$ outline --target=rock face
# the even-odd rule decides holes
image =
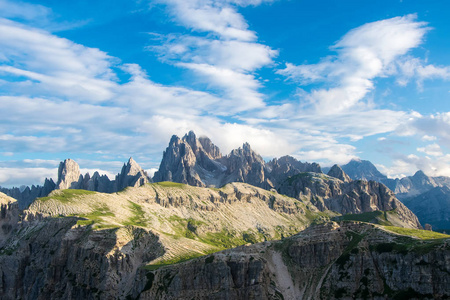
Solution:
[[[219,149],[207,138],[197,139],[194,133],[191,131],[181,139],[174,135],[171,139],[168,146],[164,152],[162,160],[159,169],[155,174],[154,179],[155,182],[164,181],[172,181],[197,186],[217,185],[222,177],[222,171],[227,168],[214,160],[220,159],[221,155]]]
[[[270,172],[270,179],[273,183],[275,187],[289,177],[297,174],[305,172],[309,172],[322,173],[320,166],[316,163],[306,163],[301,162],[290,156],[283,156],[278,159],[274,159],[266,164],[266,166]]]
[[[384,184],[394,192],[397,198],[401,200],[413,213],[417,215],[422,225],[431,224],[434,229],[450,229],[450,194],[448,191],[450,187],[450,177],[441,176],[437,177],[428,176],[422,171],[417,171],[413,176],[409,176],[399,179],[390,179],[383,175],[376,169],[374,165],[367,161],[353,160],[342,168],[350,175],[353,180],[362,179],[369,179],[378,181]]]
[[[58,180],[56,184],[56,189],[66,189],[71,188],[76,189],[80,188],[83,184],[83,178],[80,172],[79,166],[76,162],[71,159],[67,159],[63,161],[65,162],[61,162],[58,169]]]
[[[52,179],[48,179],[46,178],[43,186],[36,186],[26,187],[22,190],[18,188],[0,188],[0,192],[1,192],[17,200],[18,201],[19,209],[24,209],[30,205],[36,197],[43,197],[47,196],[50,192],[54,190],[56,185]]]
[[[230,151],[232,152],[221,160],[222,164],[226,166],[225,177],[221,184],[225,184],[231,182],[244,182],[256,186],[268,189],[273,187],[273,186],[269,179],[269,173],[261,156],[252,150],[248,143],[244,143],[242,148],[240,148]]]
[[[158,170],[153,178],[155,182],[168,181],[183,183],[195,186],[209,186],[220,187],[232,182],[244,182],[259,187],[267,189],[274,188],[278,182],[285,180],[288,177],[306,171],[321,172],[319,165],[299,162],[295,158],[287,156],[275,159],[266,164],[262,157],[252,150],[248,143],[244,143],[242,147],[231,151],[228,155],[222,156],[218,147],[213,144],[207,137],[201,137],[197,139],[194,133],[191,131],[181,139],[176,136],[172,137],[168,146],[164,152],[162,161]]]
[[[224,251],[177,265],[165,267],[147,273],[147,285],[140,293],[136,291],[132,296],[141,299],[334,299],[338,298],[351,299],[445,299],[450,296],[450,239],[435,246],[430,243],[425,251],[416,251],[425,245],[419,240],[394,235],[367,224],[344,223],[340,225],[335,222],[310,228],[297,235],[278,242],[269,242]]]
[[[119,191],[127,187],[137,187],[143,185],[147,183],[152,182],[151,178],[148,175],[134,160],[131,156],[126,165],[123,166],[121,173],[116,176],[115,183],[115,191]]]
[[[310,172],[312,173],[303,173],[290,177],[279,186],[278,192],[299,199],[308,199],[319,209],[323,211],[328,210],[334,211],[343,214],[356,214],[375,211],[385,211],[396,210],[405,223],[404,226],[412,228],[422,228],[417,218],[407,207],[397,200],[392,191],[382,184],[374,181],[366,181],[362,180],[347,182],[326,175]]]
[[[352,159],[349,163],[341,166],[342,170],[353,180],[365,180],[369,181],[371,180],[375,181],[382,182],[387,179],[387,176],[379,172],[377,168],[369,161],[356,159]]]
[[[80,172],[79,166],[73,159],[67,159],[60,163],[58,170],[58,179],[56,185],[52,179],[46,179],[43,186],[37,186],[27,187],[22,191],[18,188],[0,188],[0,192],[6,193],[5,194],[18,200],[20,210],[26,209],[37,197],[47,197],[54,189],[80,189],[105,193],[111,193],[120,191],[127,187],[136,187],[152,181],[146,172],[130,157],[129,161],[123,167],[120,173],[116,175],[115,180],[111,180],[105,175],[101,175],[96,171],[91,178],[89,172],[83,176]]]
[[[5,241],[9,238],[18,225],[19,217],[19,211],[18,202],[14,199],[0,192],[0,249],[4,246]]]
[[[450,232],[450,188],[446,187],[436,187],[415,197],[408,198],[404,200],[404,204],[414,212],[423,226],[427,223],[431,225],[433,229],[445,230]]]
[[[351,180],[351,178],[344,172],[340,166],[335,164],[329,171],[327,175],[333,177],[337,178],[346,183],[350,182]]]
[[[88,227],[76,227],[77,218],[62,218],[58,219],[47,219],[24,225],[24,230],[31,230],[32,234],[27,237],[19,233],[16,240],[19,244],[6,246],[7,255],[0,255],[0,299],[8,299],[124,299],[129,291],[133,289],[133,285],[139,283],[136,279],[136,275],[141,265],[164,252],[156,235],[139,228],[127,228],[93,231]]]

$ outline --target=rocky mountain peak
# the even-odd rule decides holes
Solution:
[[[344,182],[348,182],[352,181],[350,177],[345,173],[339,165],[336,164],[332,166],[327,175],[333,177],[337,178],[343,181]]]
[[[425,174],[422,170],[418,170],[412,177],[414,180],[419,181],[423,183],[431,183],[432,180],[433,182],[432,178],[431,178]]]
[[[67,159],[63,161],[65,162],[61,162],[58,169],[58,180],[56,185],[56,189],[61,189],[76,188],[80,179],[82,180],[79,166],[73,159]]]
[[[200,143],[204,151],[213,159],[217,159],[222,157],[222,155],[219,148],[215,145],[212,142],[208,137],[199,137],[198,140]]]
[[[116,177],[115,183],[117,192],[127,187],[132,186],[140,186],[146,183],[151,182],[151,180],[147,174],[134,159],[130,157],[126,165],[122,166],[122,171]]]
[[[340,166],[342,169],[351,179],[356,180],[358,179],[379,181],[380,182],[387,179],[387,176],[378,171],[378,170],[370,161],[358,159],[352,159],[348,164]]]

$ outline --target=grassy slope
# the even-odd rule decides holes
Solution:
[[[30,206],[30,210],[54,217],[71,216],[80,217],[76,226],[90,226],[95,230],[127,226],[135,226],[144,228],[158,234],[167,251],[165,255],[152,262],[152,268],[174,263],[244,244],[279,239],[299,232],[311,223],[326,221],[331,214],[317,211],[308,203],[276,194],[244,184],[228,185],[220,189],[199,188],[171,182],[162,182],[143,186],[139,188],[128,188],[118,193],[106,194],[80,190],[59,190],[46,197],[38,199]],[[384,212],[376,211],[374,212],[336,217],[335,221],[361,221],[382,225],[391,232],[426,239],[450,237],[432,232],[394,227],[391,221],[396,212]],[[303,209],[304,214],[291,214],[279,213],[269,208],[273,196]],[[240,193],[249,196],[230,204],[226,201],[218,203],[211,202],[212,197],[221,198],[219,194],[235,195],[233,189],[239,189]],[[184,199],[184,204],[177,206],[165,204],[161,201],[174,202]],[[266,203],[262,200],[266,196]]]
[[[327,215],[319,212],[308,203],[243,184],[229,185],[219,189],[199,188],[171,182],[162,182],[143,186],[139,188],[128,188],[118,193],[108,194],[79,190],[56,190],[47,197],[37,199],[30,207],[30,211],[53,217],[73,216],[80,217],[76,226],[89,226],[95,230],[133,225],[144,228],[158,234],[167,251],[165,255],[152,263],[156,265],[168,264],[217,251],[245,244],[277,239],[297,233],[314,221],[327,219]],[[305,213],[289,214],[277,212],[268,206],[283,201]],[[235,189],[238,189],[242,199],[236,199]],[[181,205],[174,205],[178,202],[183,201]],[[229,195],[223,198],[221,194]]]

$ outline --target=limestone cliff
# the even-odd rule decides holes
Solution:
[[[353,181],[351,179],[343,170],[339,165],[333,165],[332,167],[327,174],[329,176],[337,178],[346,183]]]
[[[18,202],[14,199],[0,192],[0,248],[4,247],[4,243],[11,237],[11,235],[18,226],[19,216],[19,211]]]
[[[413,237],[399,236],[372,225],[357,223],[329,223],[324,225],[314,226],[294,236],[279,242],[268,242],[224,251],[173,266],[165,267],[146,273],[147,282],[142,291],[136,291],[131,295],[140,299],[376,299],[447,299],[450,295],[450,239],[436,241],[423,241]]]
[[[119,191],[127,187],[137,187],[143,185],[147,183],[152,182],[151,178],[148,175],[131,156],[126,165],[124,165],[121,172],[116,176],[114,184],[115,187],[114,191]]]
[[[67,159],[63,161],[65,162],[61,162],[58,169],[58,180],[56,184],[56,189],[65,189],[72,188],[77,189],[83,186],[83,176],[81,175],[79,166],[76,162],[71,159]]]
[[[414,237],[400,236],[386,230],[404,232],[424,238],[448,238],[432,232],[391,227],[385,228],[365,223],[326,223],[303,230],[309,223],[326,221],[326,214],[320,213],[309,202],[297,200],[242,183],[230,184],[220,189],[209,189],[164,182],[127,189],[123,192],[110,194],[68,189],[53,191],[50,196],[37,200],[17,219],[15,201],[9,198],[2,200],[1,221],[11,225],[11,234],[4,236],[0,252],[0,299],[7,299],[269,299],[394,298],[412,296],[419,298],[444,298],[450,296],[450,257],[449,240],[420,240]],[[265,240],[266,242],[210,254],[209,253],[247,243],[255,243]],[[209,255],[182,263],[178,262],[205,254]],[[267,242],[277,237],[283,239],[278,242]]]
[[[153,178],[155,182],[162,181],[170,181],[188,184],[195,186],[209,186],[220,187],[232,182],[244,182],[259,187],[267,189],[273,188],[280,182],[284,181],[288,177],[303,172],[313,171],[314,172],[321,172],[320,166],[315,163],[303,163],[290,156],[286,156],[273,160],[266,164],[262,157],[254,151],[248,143],[244,143],[242,147],[233,150],[227,155],[223,156],[220,152],[219,148],[212,143],[209,138],[203,137],[197,138],[193,131],[191,131],[181,139],[176,136],[172,137],[164,153],[159,169]]]
[[[312,173],[303,173],[290,177],[278,187],[278,192],[293,197],[300,199],[305,198],[309,200],[318,208],[323,211],[329,210],[343,214],[356,214],[375,211],[385,211],[396,210],[400,217],[404,222],[404,226],[414,228],[422,228],[417,218],[407,207],[397,200],[392,191],[382,184],[372,181],[356,180],[358,181],[345,182],[336,178],[322,174]]]

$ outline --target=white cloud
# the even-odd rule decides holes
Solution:
[[[408,155],[397,155],[397,158],[392,162],[392,166],[383,168],[380,170],[391,178],[400,178],[413,175],[417,170],[422,170],[426,175],[431,176],[450,176],[450,155],[444,155],[437,157],[431,158],[427,156],[419,156],[412,154]]]
[[[192,64],[180,63],[179,65],[192,70],[209,82],[209,86],[223,89],[225,93],[224,98],[224,104],[226,107],[226,111],[219,108],[218,112],[223,111],[223,114],[233,114],[241,111],[245,111],[256,108],[261,108],[265,105],[262,100],[263,95],[256,91],[260,87],[260,83],[255,79],[253,75],[241,73],[228,69],[218,68],[214,66],[205,64]],[[226,101],[227,98],[233,101]]]
[[[422,137],[422,141],[435,141],[437,138],[434,136],[425,135]]]
[[[4,19],[0,19],[0,44],[2,48],[2,55],[0,63],[0,73],[7,83],[2,85],[11,91],[21,90],[24,83],[28,84],[28,90],[37,93],[62,96],[85,101],[104,101],[110,99],[113,95],[112,90],[115,86],[115,75],[111,68],[114,64],[113,58],[98,49],[85,47],[74,43],[66,39],[57,37],[45,31],[29,27]],[[30,81],[22,81],[25,76]]]
[[[418,87],[421,91],[423,88],[423,82],[426,80],[440,78],[438,79],[449,80],[450,78],[450,67],[446,66],[437,66],[430,64],[426,64],[426,62],[418,58],[411,57],[407,57],[402,60],[398,60],[397,64],[399,75],[397,83],[402,86],[406,86],[412,78],[415,80]]]
[[[434,144],[427,145],[426,147],[421,147],[417,148],[418,153],[419,152],[422,152],[430,156],[443,156],[443,153],[441,148],[438,144],[434,143]]]
[[[316,113],[331,114],[347,110],[360,102],[374,87],[373,80],[377,77],[387,76],[392,70],[392,64],[403,55],[420,44],[425,34],[429,29],[424,22],[417,22],[415,14],[402,17],[398,17],[366,24],[350,31],[330,49],[337,51],[337,56],[327,57],[317,64],[295,66],[288,63],[284,69],[277,72],[304,85],[314,82],[323,82],[331,84],[329,88],[314,89],[309,93],[304,94],[305,99],[315,107]]]
[[[33,20],[39,18],[45,18],[51,13],[50,9],[41,5],[36,5],[27,3],[20,1],[15,0],[14,2],[7,0],[0,0],[0,16],[7,18],[19,18],[27,20]]]
[[[152,2],[167,4],[170,12],[178,22],[185,26],[201,32],[211,32],[221,37],[228,39],[234,39],[246,41],[256,40],[256,34],[252,31],[248,30],[248,25],[242,15],[238,13],[235,7],[229,4],[231,3],[243,6],[252,5],[258,5],[264,1],[239,1],[205,0],[157,0]]]
[[[37,183],[43,183],[46,178],[56,178],[57,174],[57,169],[39,168],[8,168],[0,167],[0,186],[5,187],[19,187],[23,185],[26,185],[30,186]]]
[[[225,107],[228,114],[263,107],[264,103],[263,95],[257,91],[263,85],[253,74],[255,70],[273,64],[273,58],[277,56],[278,52],[265,45],[256,42],[256,34],[248,29],[248,25],[242,15],[237,12],[236,6],[258,5],[265,1],[232,1],[192,0],[184,1],[178,0],[156,1],[166,4],[175,19],[188,28],[211,33],[206,36],[181,35],[170,34],[166,36],[152,34],[161,44],[147,48],[156,52],[164,62],[169,62],[177,66],[190,69],[200,82],[206,83],[209,89],[220,96],[226,103]]]

